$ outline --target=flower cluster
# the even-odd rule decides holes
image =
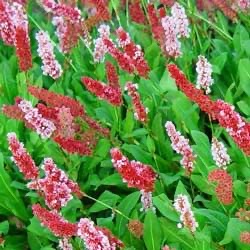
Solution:
[[[136,238],[140,238],[143,234],[143,223],[142,223],[138,220],[134,219],[136,220],[130,220],[128,224],[128,229]]]
[[[189,22],[187,16],[185,12],[185,8],[178,3],[176,1],[173,6],[171,8],[171,14],[175,21],[175,27],[177,34],[178,37],[184,37],[188,38],[190,33],[189,24]]]
[[[223,204],[228,205],[232,203],[233,202],[232,189],[233,184],[232,182],[232,178],[225,170],[221,169],[214,169],[216,170],[212,170],[209,174],[208,179],[210,182],[217,182],[217,186],[215,191],[218,198]]]
[[[63,238],[59,240],[59,242],[58,247],[62,250],[73,250],[73,247],[71,243],[70,243],[68,238]]]
[[[105,63],[106,74],[107,80],[109,85],[113,87],[120,87],[119,82],[119,78],[117,73],[116,68],[112,63],[108,62]]]
[[[32,67],[32,59],[31,54],[30,41],[28,31],[28,25],[27,16],[25,10],[23,6],[17,2],[10,3],[0,0],[0,36],[7,45],[15,46],[16,50],[16,55],[18,59],[19,63],[19,67],[21,71],[26,71]]]
[[[104,39],[109,39],[110,33],[110,27],[107,25],[103,24],[99,26],[98,30],[100,37],[94,40],[94,44],[95,46],[93,55],[95,63],[96,62],[102,62],[104,61],[104,57],[105,55],[108,51],[108,49],[104,42]]]
[[[77,228],[77,235],[84,240],[86,248],[89,250],[94,250],[98,249],[107,250],[116,249],[111,246],[108,238],[102,231],[95,227],[94,222],[86,218],[82,218],[78,223]]]
[[[118,239],[107,229],[94,226],[94,223],[88,219],[81,219],[79,223],[72,223],[66,220],[60,215],[59,210],[68,203],[68,201],[72,199],[72,192],[80,198],[84,195],[77,183],[69,179],[63,171],[57,168],[57,167],[51,158],[44,159],[44,164],[42,167],[45,173],[45,177],[38,179],[39,171],[30,155],[26,151],[22,143],[19,142],[14,133],[9,133],[8,135],[9,147],[13,155],[14,161],[24,175],[26,179],[33,180],[26,185],[32,189],[36,190],[44,197],[46,205],[52,210],[50,211],[42,207],[38,204],[32,205],[33,214],[40,220],[42,225],[50,229],[55,236],[62,238],[59,242],[59,248],[71,250],[72,246],[69,241],[69,237],[78,236],[84,239],[86,246],[90,249],[99,249],[95,247],[101,246],[108,250],[112,249],[114,250],[118,247],[124,247],[123,243]]]
[[[171,16],[166,16],[161,20],[162,22],[162,27],[164,28],[165,34],[165,49],[167,53],[169,56],[177,58],[178,57],[182,54],[180,49],[181,45],[178,39],[177,34],[178,36],[177,30],[175,26],[175,18]]]
[[[143,10],[141,6],[140,1],[137,0],[132,3],[130,3],[129,8],[129,13],[132,21],[133,21],[140,24],[145,24],[146,22],[146,18]]]
[[[150,166],[134,160],[130,161],[124,156],[118,148],[114,148],[110,150],[111,154],[112,160],[113,165],[122,177],[124,182],[128,183],[128,187],[132,187],[136,188],[140,190],[142,195],[142,200],[143,208],[144,210],[148,210],[149,208],[153,208],[152,205],[152,192],[154,191],[154,187],[156,179],[156,175],[155,173]]]
[[[226,168],[226,167],[230,162],[231,161],[230,157],[227,152],[227,150],[223,143],[219,141],[214,137],[213,136],[212,141],[211,150],[213,159],[216,163],[217,166],[221,168],[222,166],[225,170]]]
[[[134,69],[134,71],[137,71],[139,75],[143,77],[147,77],[148,75],[149,70],[150,70],[147,62],[145,61],[144,56],[144,55],[140,46],[133,43],[128,33],[124,31],[120,26],[116,31],[116,32],[118,39],[118,44],[123,50],[125,54],[130,59],[130,63],[133,65]]]
[[[43,31],[39,31],[36,35],[36,38],[38,42],[38,53],[42,60],[43,64],[42,68],[43,72],[44,75],[48,75],[55,79],[59,78],[62,74],[62,70],[61,66],[55,58],[54,52],[53,50],[53,46],[48,33]]]
[[[134,66],[131,64],[129,56],[118,49],[114,43],[109,39],[105,38],[103,41],[105,46],[106,46],[108,52],[117,62],[121,68],[122,69],[125,71],[127,71],[129,73],[133,73],[134,71]]]
[[[143,190],[139,191],[141,192],[141,200],[142,206],[141,211],[149,211],[147,210],[152,209],[155,213],[155,207],[153,207],[152,194],[152,192],[146,192]]]
[[[161,22],[159,16],[159,11],[155,9],[153,4],[148,4],[147,9],[149,20],[150,26],[153,36],[157,41],[160,44],[162,51],[165,51],[165,44],[164,39],[165,41],[164,34],[164,29],[161,24]]]
[[[97,96],[107,101],[116,106],[120,106],[122,103],[122,98],[121,91],[120,87],[115,87],[101,83],[102,82],[93,79],[89,77],[83,77],[82,80],[82,82],[89,91],[93,93]]]
[[[41,193],[45,200],[46,205],[51,209],[59,210],[62,207],[66,206],[69,201],[73,198],[71,193],[74,193],[80,197],[82,196],[79,186],[74,182],[69,179],[64,172],[57,167],[51,158],[46,158],[42,167],[45,173],[45,177],[41,179],[33,180],[35,181],[29,183],[28,186],[31,189],[37,190]]]
[[[235,1],[235,3],[236,7],[240,9],[240,10],[244,12],[250,9],[250,0],[239,0]]]
[[[161,250],[171,250],[169,246],[168,245],[164,245],[166,246],[163,246]]]
[[[112,148],[111,151],[112,162],[114,166],[119,173],[122,177],[124,182],[128,183],[128,187],[133,187],[148,192],[152,192],[154,189],[154,187],[156,179],[156,175],[155,173],[150,166],[137,161],[129,161],[121,152],[118,148]]]
[[[233,21],[236,21],[237,19],[237,13],[228,5],[227,1],[221,0],[212,0],[212,1],[216,7],[220,9],[224,14],[226,16]]]
[[[180,220],[182,224],[186,227],[193,233],[195,232],[197,227],[198,227],[198,222],[195,221],[194,215],[191,209],[191,205],[190,204],[187,196],[181,194],[177,196],[174,201],[174,207],[176,210],[176,211],[180,213]],[[182,225],[178,223],[178,227],[182,227]]]
[[[235,111],[235,107],[221,100],[217,100],[215,103],[215,108],[216,118],[222,127],[224,127],[230,135],[242,150],[248,155],[250,155],[250,123],[248,123]]]
[[[56,211],[50,211],[42,207],[38,204],[36,204],[32,206],[32,208],[33,214],[41,221],[42,225],[47,227],[51,231],[52,231],[54,235],[63,238],[69,238],[76,235],[77,233],[77,225],[66,220]]]
[[[250,244],[250,232],[244,231],[245,232],[241,232],[240,236],[240,240],[241,242],[246,244]]]
[[[47,138],[51,137],[56,128],[53,122],[44,118],[40,113],[39,113],[37,108],[33,108],[31,102],[25,100],[21,100],[18,106],[24,114],[24,119],[35,128],[37,133],[43,138]]]
[[[167,66],[171,76],[175,81],[177,85],[185,94],[188,98],[198,104],[201,110],[209,114],[212,118],[217,120],[221,126],[225,128],[234,140],[237,145],[248,155],[250,155],[250,124],[246,121],[235,111],[233,106],[221,100],[213,101],[200,90],[196,89],[186,78],[185,76],[179,69],[175,64],[171,64]]]
[[[147,114],[148,113],[148,109],[144,107],[140,99],[140,96],[138,92],[137,91],[138,86],[139,85],[128,82],[125,87],[125,89],[128,93],[128,94],[132,99],[133,106],[134,108],[134,115],[135,119],[145,123],[148,119]]]
[[[167,121],[165,125],[166,130],[168,135],[170,138],[172,143],[171,144],[172,147],[175,151],[183,156],[182,160],[180,162],[182,166],[183,166],[187,173],[187,174],[191,174],[194,168],[194,162],[196,157],[193,153],[193,151],[190,145],[189,144],[189,140],[185,138],[181,134],[178,130],[177,132],[176,129],[173,123],[169,121]]]
[[[51,106],[52,107],[56,107],[60,108],[64,106],[65,107],[69,108],[71,113],[74,117],[78,116],[82,116],[85,112],[85,111],[82,105],[77,101],[67,96],[49,91],[45,89],[35,86],[29,86],[28,89],[29,93],[30,93],[35,97],[40,100],[45,102],[46,104]]]
[[[81,11],[74,5],[72,6],[67,4],[61,3],[57,3],[53,0],[41,0],[40,2],[44,9],[48,12],[52,13],[53,15],[52,23],[56,26],[56,33],[58,37],[61,51],[64,53],[68,53],[77,43],[79,38],[82,33],[86,33],[85,25],[81,16]]]
[[[211,76],[212,72],[212,66],[205,57],[200,55],[198,58],[198,62],[196,64],[196,71],[198,75],[197,77],[197,81],[196,85],[198,89],[204,89],[206,94],[209,94],[211,91],[210,87],[213,83],[213,80]]]
[[[109,136],[109,129],[103,127],[96,121],[87,115],[82,105],[77,101],[69,97],[49,91],[45,89],[33,86],[29,86],[28,89],[31,94],[46,103],[46,104],[39,103],[36,108],[33,108],[30,102],[25,101],[17,97],[15,105],[4,105],[2,109],[7,116],[25,122],[26,127],[36,131],[44,138],[51,137],[62,148],[71,153],[77,153],[81,155],[91,155],[97,142],[97,139],[100,135],[105,136]]]
[[[32,158],[29,154],[24,147],[23,143],[19,142],[17,138],[15,133],[8,133],[7,137],[8,137],[9,148],[12,153],[12,159],[18,167],[20,171],[24,174],[25,179],[30,180],[36,180],[39,174],[39,170]]]
[[[164,30],[165,34],[165,49],[167,54],[172,57],[176,58],[180,56],[182,54],[180,49],[181,45],[179,39],[177,38],[185,37],[189,37],[190,30],[188,26],[189,26],[189,22],[187,17],[185,13],[185,9],[178,3],[175,3],[171,8],[171,16],[166,16],[161,19],[162,26]]]

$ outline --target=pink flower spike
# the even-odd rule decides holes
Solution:
[[[171,16],[165,16],[165,17],[161,19],[162,25],[163,29],[164,27],[165,35],[165,49],[167,54],[172,57],[176,58],[182,55],[182,53],[180,49],[181,47],[181,45],[177,37],[178,34],[177,31],[175,24],[176,25],[175,21],[176,22],[175,18]]]
[[[42,167],[45,173],[45,177],[43,178],[29,183],[28,186],[30,189],[34,189],[40,191],[44,197],[46,205],[51,209],[59,210],[62,207],[66,206],[69,201],[73,198],[71,193],[76,193],[81,198],[82,194],[78,185],[67,177],[64,171],[61,170],[56,166],[51,158],[46,158]]]
[[[54,52],[53,50],[53,46],[48,33],[43,31],[41,31],[36,34],[36,38],[38,42],[38,53],[41,58],[43,62],[42,70],[44,75],[48,75],[55,79],[59,78],[62,74],[62,70],[61,66],[55,58]]]
[[[214,137],[212,139],[212,143],[211,150],[213,159],[216,163],[217,166],[226,169],[226,167],[230,162],[231,161],[230,157],[227,152],[227,150],[223,143],[219,141]]]
[[[37,108],[33,108],[31,102],[25,100],[21,100],[18,105],[18,106],[22,111],[24,114],[24,116],[25,120],[35,128],[37,133],[43,138],[47,138],[51,137],[56,128],[53,122],[42,117],[43,116],[39,113]]]
[[[86,218],[81,218],[77,225],[77,236],[84,240],[85,245],[88,250],[98,250],[96,249],[105,250],[114,250],[117,248],[112,248],[111,246],[108,238],[102,231],[95,227],[94,222]]]
[[[70,243],[68,238],[64,238],[59,240],[59,246],[58,244],[59,249],[64,250],[73,250],[73,247],[71,243]]]
[[[148,121],[148,115],[147,117],[148,109],[144,107],[141,101],[139,93],[137,91],[138,85],[130,82],[129,81],[126,85],[125,90],[129,91],[128,92],[128,94],[132,99],[132,101],[134,109],[134,115],[135,119],[139,121],[144,123]]]
[[[9,144],[9,148],[12,153],[12,159],[18,167],[20,171],[24,174],[25,179],[36,180],[39,174],[39,170],[32,158],[29,154],[24,147],[23,143],[19,142],[17,138],[15,133],[8,133],[7,135]]]
[[[210,87],[213,83],[214,82],[211,75],[212,73],[212,66],[205,57],[200,55],[198,58],[198,62],[196,64],[196,72],[198,73],[197,80],[197,85],[196,85],[198,89],[204,89],[206,94],[209,94],[211,91]]]
[[[189,144],[189,140],[183,137],[179,131],[176,131],[176,129],[174,125],[171,121],[167,121],[165,125],[166,130],[168,135],[169,136],[172,143],[171,145],[172,147],[175,151],[183,156],[182,160],[180,162],[182,166],[183,166],[187,173],[187,174],[191,174],[191,173],[194,169],[194,162],[196,157],[193,153],[193,151],[190,145]]]
[[[188,200],[188,197],[185,195],[179,194],[175,199],[174,203],[174,207],[176,210],[176,211],[180,213],[180,220],[183,224],[186,227],[193,233],[195,232],[197,227],[198,227],[198,222],[195,221],[194,215],[191,209],[191,206]],[[179,228],[179,225],[178,226]],[[180,226],[181,228],[181,225]]]
[[[235,1],[236,8],[237,6],[241,11],[245,12],[249,10],[250,8],[250,0],[237,0],[239,1]]]
[[[190,30],[188,26],[189,26],[189,22],[187,16],[185,12],[185,8],[178,3],[176,2],[171,8],[171,14],[174,19],[176,31],[177,31],[178,37],[184,37],[188,38],[190,33]]]

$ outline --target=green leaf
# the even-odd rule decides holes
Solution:
[[[154,206],[158,209],[163,216],[173,221],[178,222],[179,220],[179,216],[173,207],[173,205],[172,203],[165,194],[161,194],[161,195],[154,197],[153,198],[153,202]]]
[[[248,197],[247,186],[244,182],[239,180],[235,180],[233,184],[234,193],[238,195],[239,196],[246,198]]]
[[[162,238],[162,232],[160,224],[157,217],[153,211],[148,211],[146,214],[146,216],[144,222],[144,227],[143,238],[145,243],[148,250],[159,250],[161,246]]]
[[[239,60],[238,71],[238,72],[240,80],[240,85],[244,91],[245,91],[248,96],[250,96],[250,64],[250,60],[246,58]]]
[[[138,201],[140,196],[140,192],[134,192],[125,197],[121,202],[117,208],[121,211],[124,215],[129,216],[131,212],[136,205]],[[116,229],[118,236],[122,236],[124,234],[126,227],[127,219],[123,216],[119,214],[117,214],[116,219]]]
[[[0,234],[4,234],[4,235],[8,233],[9,229],[9,223],[7,220],[0,223]]]
[[[208,209],[195,209],[194,211],[196,216],[200,216],[204,217],[205,223],[209,225],[210,226],[210,230],[212,233],[213,238],[217,240],[221,240],[226,230],[226,226],[228,222],[228,217],[224,214],[220,212],[214,210]]]
[[[197,166],[199,170],[203,177],[208,175],[209,170],[209,166],[213,165],[214,164],[212,158],[210,146],[210,143],[208,137],[203,133],[199,131],[193,131],[195,130],[191,131],[192,138],[193,138],[196,144],[193,148],[197,156],[197,161],[196,168]]]
[[[244,250],[248,250],[249,248],[250,247],[245,244],[243,244],[240,240],[240,233],[246,231],[250,232],[250,224],[248,223],[235,218],[230,218],[230,219],[227,225],[227,229],[225,235],[223,239],[220,243],[220,245],[224,245],[230,243],[232,240],[236,245],[238,250],[239,249]]]
[[[165,72],[164,72],[160,81],[159,85],[162,91],[162,93],[166,92],[167,91],[173,90],[176,91],[177,89],[175,82],[170,76],[169,72],[167,71],[169,70],[165,70]]]
[[[199,190],[205,193],[212,195],[214,194],[213,188],[210,187],[212,187],[207,180],[207,179],[200,175],[193,175],[195,174],[191,175],[191,179],[194,184],[199,188]]]
[[[186,231],[183,234],[182,230],[181,230],[177,228],[177,224],[174,222],[172,222],[164,218],[160,218],[160,221],[163,232],[166,239],[168,243],[178,243],[180,244],[182,248],[179,249],[188,250],[193,250],[194,248],[194,241],[192,236],[190,232]]]
[[[11,187],[11,179],[7,172],[6,172],[4,168],[3,156],[0,152],[0,203],[0,207],[2,207],[10,212],[19,218],[23,220],[28,220],[29,217],[26,209],[23,202],[20,197],[19,192],[15,189]]]
[[[117,195],[112,193],[109,191],[105,191],[99,196],[98,200],[112,207],[114,207],[119,199],[120,199],[120,196]],[[92,213],[99,212],[108,209],[107,207],[103,205],[98,202],[96,202],[91,208],[90,206],[89,212]]]

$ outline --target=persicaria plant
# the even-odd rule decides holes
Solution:
[[[0,248],[8,250],[47,250],[51,249],[72,250],[202,250],[246,250],[250,248],[250,57],[250,0],[240,0],[158,0],[154,1],[136,0],[0,0],[0,171]]]

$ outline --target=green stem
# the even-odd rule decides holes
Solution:
[[[51,41],[51,42],[63,56],[66,60],[71,66],[76,73],[77,71],[77,69],[76,68],[68,58],[61,52],[56,43],[52,40]],[[36,25],[39,30],[43,31],[42,27],[38,24],[36,20],[30,15],[28,15],[29,19]]]
[[[217,26],[202,16],[196,13],[189,13],[192,15],[202,20],[212,27],[213,29],[222,35],[226,38],[230,40],[231,42],[233,39],[233,38],[222,30],[222,29]]]
[[[116,209],[101,201],[97,199],[96,199],[93,197],[86,194],[84,194],[84,197],[86,197],[104,206],[105,207],[110,209],[116,213],[122,216],[128,220],[130,220],[130,218],[124,214],[119,210]]]
[[[116,15],[116,17],[118,21],[120,28],[121,26],[121,24],[119,15],[117,10],[114,4],[113,0],[111,0],[111,3]]]

